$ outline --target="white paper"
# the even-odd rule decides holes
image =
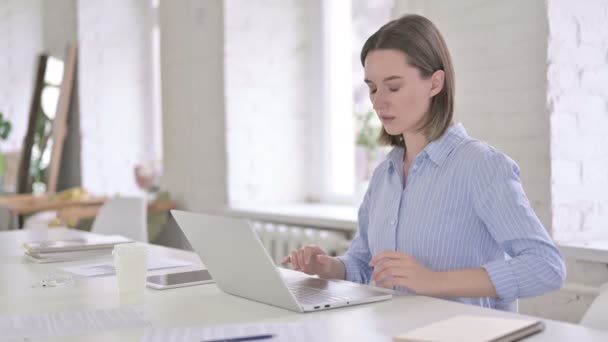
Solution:
[[[164,328],[147,328],[142,341],[145,342],[199,342],[204,341],[270,334],[275,336],[269,339],[260,340],[260,342],[278,342],[282,341],[287,342],[294,342],[325,341],[329,340],[326,327],[320,322],[303,322],[301,323],[282,323],[238,324],[211,326]]]
[[[150,326],[150,317],[146,310],[140,307],[129,307],[123,308],[89,311],[78,311],[58,312],[43,314],[17,315],[13,316],[0,316],[0,341],[11,341],[35,338],[77,335],[82,334],[146,326]]]
[[[113,261],[107,261],[103,262],[100,262],[74,266],[64,267],[62,270],[82,276],[89,277],[115,274],[115,270]],[[147,261],[147,271],[169,268],[172,268],[195,265],[193,263],[186,261],[171,258],[154,256],[149,255]]]

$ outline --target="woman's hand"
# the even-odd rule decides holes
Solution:
[[[440,277],[440,272],[432,271],[410,256],[396,251],[384,251],[373,258],[369,265],[375,268],[371,278],[376,282],[377,286],[388,288],[395,286],[400,286],[412,290],[417,294],[435,296],[441,296],[442,288],[442,283]]]
[[[295,270],[303,272],[312,275],[317,275],[322,278],[329,279],[344,279],[345,273],[345,269],[343,263],[338,259],[328,256],[326,252],[316,245],[309,245],[302,247],[283,259],[282,264],[285,265],[291,263]]]

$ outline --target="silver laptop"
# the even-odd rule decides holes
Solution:
[[[220,289],[226,293],[298,312],[307,312],[385,300],[392,298],[392,294],[367,286],[341,280],[327,280],[311,277],[302,273],[277,268],[247,221],[239,219],[186,212],[172,209],[171,212],[195,251],[200,257]],[[287,275],[297,273],[297,277]]]

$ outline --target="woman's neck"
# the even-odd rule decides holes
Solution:
[[[405,149],[404,161],[407,164],[411,163],[415,158],[428,144],[428,140],[426,136],[422,133],[404,133],[403,137],[406,148]]]

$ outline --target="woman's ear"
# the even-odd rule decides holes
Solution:
[[[444,86],[445,76],[445,72],[442,70],[437,70],[432,74],[431,78],[431,82],[430,97],[434,97],[436,95],[442,90]]]

